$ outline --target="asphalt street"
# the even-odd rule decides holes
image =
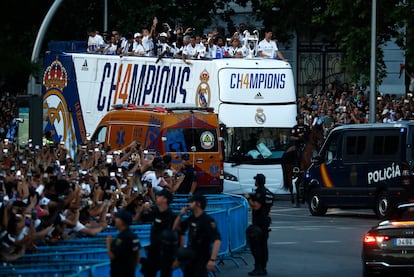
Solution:
[[[267,268],[268,276],[331,276],[339,277],[344,276],[362,276],[361,255],[362,237],[367,230],[378,222],[372,210],[350,210],[330,209],[324,217],[317,217],[310,215],[306,204],[299,208],[293,207],[289,200],[277,200],[274,205],[271,212],[272,222],[269,240],[269,262]],[[243,263],[243,259],[225,260],[223,264],[219,266],[220,271],[216,276],[246,276],[253,268],[253,260],[248,251],[240,254],[248,264]]]

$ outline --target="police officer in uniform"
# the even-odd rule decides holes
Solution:
[[[174,229],[179,230],[181,235],[181,244],[184,245],[184,236],[186,231],[188,230],[188,244],[187,248],[193,253],[190,256],[191,260],[186,262],[186,265],[183,269],[184,277],[207,277],[209,272],[215,271],[215,264],[221,243],[221,237],[216,223],[214,219],[205,213],[205,210],[207,203],[206,197],[200,194],[196,194],[189,199],[189,207],[183,207],[174,224]],[[181,221],[182,217],[187,214],[188,208],[192,211],[191,215],[187,218]]]
[[[302,155],[302,150],[303,146],[308,139],[310,133],[310,129],[309,126],[305,125],[304,122],[304,115],[300,114],[296,116],[297,124],[291,129],[290,136],[290,140],[294,143],[296,156],[295,158],[296,166],[299,167],[301,155]],[[296,169],[297,172],[299,172],[299,169]]]
[[[129,227],[132,222],[132,216],[127,210],[121,210],[115,214],[115,225],[120,232],[114,241],[110,235],[106,239],[107,252],[111,261],[110,266],[110,276],[116,276],[131,277],[135,276],[135,271],[140,259],[140,245],[139,238],[132,231]]]
[[[175,253],[178,243],[178,234],[172,230],[176,215],[169,206],[173,199],[172,193],[166,189],[163,189],[156,193],[155,199],[156,205],[152,207],[144,207],[145,211],[142,212],[141,217],[141,221],[145,223],[151,223],[152,225],[150,235],[150,245],[147,249],[147,259],[142,261],[143,267],[141,270],[145,277],[155,277],[159,269],[162,277],[172,277],[172,266],[175,257]]]
[[[254,270],[248,273],[251,276],[256,276],[267,275],[266,267],[268,259],[268,247],[267,243],[269,235],[270,218],[269,215],[271,207],[273,203],[273,195],[265,186],[265,176],[260,173],[254,177],[256,189],[254,193],[245,195],[252,210],[252,225],[249,226],[246,231],[247,239],[255,262],[255,266]]]
[[[178,194],[192,194],[195,192],[197,184],[197,176],[194,168],[190,163],[189,158],[190,160],[189,154],[186,153],[182,155],[183,168],[182,166],[181,170],[177,174],[178,178],[182,173],[185,176],[182,182],[176,192]]]

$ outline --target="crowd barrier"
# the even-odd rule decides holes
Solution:
[[[108,234],[114,237],[118,234],[115,226],[109,226],[108,228],[94,237],[82,238],[57,241],[55,246],[39,246],[13,263],[0,265],[0,276],[70,276],[74,277],[93,276],[109,276],[109,271],[110,265],[105,246],[105,239]],[[248,204],[245,198],[237,195],[223,194],[210,194],[206,196],[208,201],[206,212],[215,219],[222,240],[218,258],[220,264],[225,260],[230,260],[237,266],[239,266],[237,259],[241,259],[246,262],[240,254],[246,247],[246,236],[245,231],[248,224]],[[150,236],[151,224],[141,224],[139,225],[132,225],[131,228],[139,237],[143,247],[148,246],[150,242]],[[182,207],[188,206],[188,201],[189,195],[175,195],[174,200],[171,206],[174,212],[179,213]],[[174,271],[173,277],[179,277],[183,276],[182,271],[178,269]],[[138,268],[136,272],[136,276],[142,276]],[[220,271],[220,265],[216,268]],[[145,256],[144,249],[142,255]]]

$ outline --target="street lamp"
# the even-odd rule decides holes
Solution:
[[[48,27],[55,13],[59,7],[63,0],[55,0],[55,1],[50,8],[43,21],[41,25],[38,33],[36,39],[33,49],[31,60],[32,63],[36,63],[38,60],[40,53],[42,44]],[[28,94],[37,95],[41,96],[40,95],[41,93],[39,89],[36,89],[36,80],[32,73],[29,77],[28,86]]]

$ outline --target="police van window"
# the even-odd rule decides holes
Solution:
[[[168,128],[166,134],[166,148],[167,152],[218,152],[218,140],[217,133],[216,129],[204,128]]]
[[[339,134],[335,134],[330,136],[328,143],[327,141],[327,146],[325,149],[325,154],[324,152],[325,157],[325,161],[328,162],[337,157],[338,145]]]
[[[94,141],[105,142],[107,127],[108,126],[100,126],[95,132],[93,135],[91,139]]]
[[[361,157],[365,155],[366,146],[367,140],[367,136],[363,135],[357,135],[353,136],[347,136],[345,141],[344,162],[356,161],[361,160]]]
[[[373,143],[372,156],[374,158],[378,158],[386,156],[388,158],[394,158],[398,161],[400,146],[400,136],[396,134],[386,134],[382,135],[375,135],[373,139]]]

